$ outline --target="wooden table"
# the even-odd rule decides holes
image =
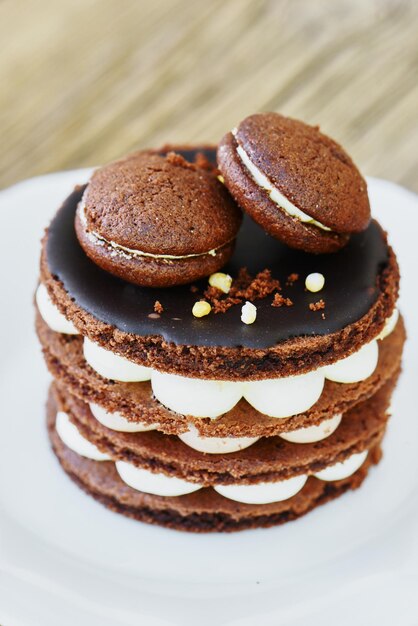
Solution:
[[[138,148],[169,142],[213,142],[250,112],[273,109],[321,125],[322,129],[344,144],[365,174],[390,178],[418,191],[418,1],[412,0],[5,0],[0,5],[0,39],[3,45],[0,61],[0,118],[1,122],[0,185],[5,186],[23,178],[55,170],[103,163]]]

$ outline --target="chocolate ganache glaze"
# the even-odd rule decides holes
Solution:
[[[374,220],[364,232],[352,236],[346,247],[334,254],[314,255],[291,249],[270,236],[246,215],[238,235],[234,255],[223,271],[236,278],[241,267],[246,267],[253,276],[267,268],[281,282],[283,296],[291,298],[293,306],[272,307],[273,294],[254,302],[257,308],[257,320],[251,325],[245,325],[240,320],[242,304],[232,306],[226,313],[211,314],[198,320],[191,313],[193,305],[202,295],[208,284],[206,279],[196,283],[199,292],[191,292],[190,285],[160,289],[144,288],[127,283],[103,271],[87,257],[78,242],[74,227],[75,210],[85,188],[77,188],[65,201],[49,227],[46,252],[49,271],[59,279],[70,296],[82,308],[99,320],[126,332],[143,336],[160,334],[166,341],[181,345],[243,347],[263,349],[297,336],[324,335],[337,331],[358,320],[369,310],[379,295],[378,277],[388,262],[388,248],[383,231]],[[321,272],[325,278],[325,286],[318,294],[305,290],[305,277],[312,272]],[[197,152],[203,152],[214,164],[216,151],[198,148],[194,150],[176,150],[187,159],[193,161]],[[308,305],[322,299],[325,303],[325,310],[312,311]],[[153,314],[156,299],[162,304],[164,311],[160,316]],[[291,285],[286,285],[289,274],[299,274],[299,279]]]

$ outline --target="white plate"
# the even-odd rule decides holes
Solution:
[[[49,448],[44,423],[44,407],[48,378],[33,329],[32,295],[37,279],[39,244],[42,230],[73,185],[86,179],[87,170],[56,174],[28,181],[0,193],[1,342],[0,393],[0,623],[4,626],[36,626],[203,625],[210,624],[236,626],[353,624],[405,625],[417,623],[418,609],[418,452],[417,378],[418,277],[418,200],[413,194],[386,181],[370,180],[373,212],[390,231],[390,238],[399,255],[403,276],[401,306],[410,333],[404,360],[404,372],[393,402],[393,417],[386,440],[384,461],[372,472],[362,488],[320,508],[296,522],[268,530],[250,531],[228,535],[193,535],[148,526],[111,513],[82,492],[65,476]]]

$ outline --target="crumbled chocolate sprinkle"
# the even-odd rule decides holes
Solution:
[[[271,278],[271,272],[269,269],[265,269],[258,273],[254,279],[250,282],[248,286],[242,289],[238,289],[235,295],[251,302],[254,300],[260,299],[265,297],[276,290],[280,290],[280,283],[278,280]],[[232,291],[232,286],[230,292]]]
[[[309,309],[312,311],[318,311],[324,309],[325,309],[325,304],[324,300],[320,299],[320,300],[314,303],[310,303],[309,305]]]
[[[220,174],[220,170],[213,165],[202,152],[198,152],[196,155],[195,159],[195,163],[196,167],[200,169],[204,169],[209,171],[213,171],[214,175]]]
[[[190,291],[193,293],[197,293],[199,289],[196,285],[191,285],[190,287]]]
[[[211,304],[214,313],[223,313],[233,306],[239,304],[244,301],[252,302],[256,300],[264,298],[270,294],[281,289],[280,282],[272,278],[270,270],[266,269],[258,273],[254,278],[249,273],[246,267],[239,269],[238,277],[233,280],[229,293],[225,294],[220,290],[215,287],[210,286],[204,291],[204,296]]]
[[[288,306],[292,306],[293,304],[292,300],[289,298],[283,297],[280,293],[276,293],[271,304],[271,306],[276,307]]]
[[[238,273],[238,277],[233,281],[233,286],[236,290],[245,288],[249,285],[252,279],[252,278],[246,267],[241,267]]]
[[[212,306],[212,310],[215,314],[220,313],[224,313],[233,306],[242,302],[242,298],[232,297],[229,293],[225,298],[222,291],[214,287],[209,286],[206,290],[204,294],[206,299],[210,302]]]
[[[176,166],[185,168],[186,169],[196,170],[197,168],[196,164],[188,162],[184,157],[179,154],[175,152],[169,152],[166,156],[166,160],[170,163]]]
[[[299,278],[299,274],[295,273],[291,273],[287,278],[286,283],[287,286],[292,286]]]

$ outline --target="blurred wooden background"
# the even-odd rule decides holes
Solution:
[[[1,123],[0,186],[49,171],[104,163],[137,148],[171,142],[215,141],[245,115],[260,110],[275,110],[316,123],[346,146],[365,174],[390,178],[418,191],[418,1],[409,0],[3,0],[0,5],[0,117]]]

